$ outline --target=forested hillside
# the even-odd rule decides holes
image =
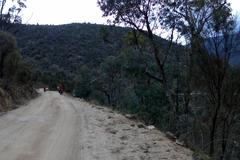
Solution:
[[[69,24],[67,25],[52,26],[50,25],[22,25],[16,26],[16,37],[19,42],[18,44],[21,49],[21,52],[24,57],[33,59],[43,71],[52,71],[55,69],[59,69],[69,73],[76,73],[79,68],[84,64],[92,67],[97,66],[107,57],[111,55],[115,55],[119,54],[119,50],[122,45],[122,39],[127,30],[123,28],[117,27],[109,27],[101,25],[87,24]]]
[[[21,52],[24,58],[34,63],[40,72],[44,74],[44,76],[38,75],[42,78],[45,78],[46,83],[51,82],[53,78],[53,84],[49,84],[51,88],[55,88],[58,80],[58,82],[63,81],[66,83],[72,83],[74,78],[79,71],[82,66],[86,65],[92,68],[96,67],[103,62],[105,58],[111,55],[118,55],[122,46],[122,39],[124,35],[128,29],[124,29],[119,27],[107,27],[102,25],[86,24],[70,24],[66,25],[53,26],[49,25],[17,25],[12,29],[12,33],[16,36],[18,41],[18,45],[21,49]],[[70,86],[67,87],[70,91],[73,87],[69,85]]]
[[[20,54],[14,37],[8,33],[0,31],[0,113],[5,112],[11,110],[17,106],[15,105],[21,104],[24,100],[33,98],[36,94],[36,93],[33,87],[35,76],[32,66],[30,63],[25,62]]]
[[[40,79],[42,78],[49,83],[50,87],[55,89],[58,82],[64,82],[68,84],[67,89],[72,90],[73,88],[72,84],[74,79],[78,74],[83,66],[86,66],[94,70],[110,56],[118,56],[123,51],[129,35],[128,34],[131,30],[130,28],[126,28],[91,24],[67,24],[65,25],[17,25],[12,29],[12,33],[16,36],[21,53],[26,60],[32,62],[38,68]],[[167,43],[167,41],[159,38],[160,43]],[[44,73],[44,77],[40,75]]]

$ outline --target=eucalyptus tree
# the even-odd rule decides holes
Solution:
[[[190,111],[189,106],[191,99],[191,94],[194,89],[193,81],[195,76],[199,77],[199,81],[203,77],[208,96],[207,98],[210,102],[209,117],[209,148],[209,153],[211,157],[215,153],[216,139],[216,134],[219,123],[220,112],[224,107],[224,91],[227,85],[226,80],[228,79],[229,67],[229,62],[233,46],[229,46],[234,29],[234,21],[230,4],[225,0],[98,0],[98,4],[103,12],[103,16],[109,17],[109,21],[115,24],[125,25],[134,29],[136,37],[136,45],[143,45],[139,42],[139,38],[144,37],[147,44],[143,48],[149,52],[153,56],[158,69],[158,74],[150,74],[146,67],[146,75],[156,80],[162,84],[166,95],[171,106],[171,111],[176,112],[177,100],[176,102],[177,96],[171,83],[170,76],[166,69],[166,64],[168,61],[170,52],[173,46],[174,36],[179,34],[185,42],[186,46],[186,67],[184,96],[186,105],[186,111]],[[155,35],[164,31],[168,32],[170,41],[166,47],[160,46]],[[212,42],[214,50],[209,50],[206,46],[206,41],[209,37],[213,37]],[[196,75],[196,68],[199,69],[201,76]],[[225,142],[223,144],[223,152],[226,147]]]
[[[26,8],[25,2],[27,1],[25,0],[0,0],[0,24],[1,30],[7,30],[9,26],[9,24],[14,23],[20,23],[22,22],[22,18],[21,18],[20,14],[22,10],[22,9]]]
[[[148,71],[147,65],[145,69],[145,74],[150,77],[158,81],[162,86],[169,102],[170,106],[171,106],[169,111],[173,114],[170,118],[170,126],[175,124],[176,112],[176,96],[174,92],[174,89],[171,84],[170,78],[166,70],[166,66],[172,46],[174,37],[174,32],[175,28],[173,27],[170,32],[169,37],[170,42],[167,45],[167,47],[165,47],[159,46],[159,38],[155,34],[168,33],[163,27],[161,17],[164,7],[164,1],[154,0],[99,0],[98,3],[100,7],[103,12],[103,16],[110,17],[108,21],[115,24],[124,25],[130,27],[134,29],[135,45],[137,45],[140,50],[144,47],[145,52],[148,52],[153,58],[157,67],[157,73],[152,73]],[[144,43],[140,43],[139,39],[144,39]],[[144,46],[141,45],[144,44]]]
[[[4,32],[0,32],[0,79],[4,77],[5,62],[8,56],[13,53],[17,52],[17,48],[16,41],[12,36]]]
[[[166,6],[165,19],[166,24],[173,23],[171,19],[174,19],[174,24],[177,25],[177,29],[185,39],[189,45],[189,66],[187,84],[192,84],[195,70],[194,71],[195,65],[199,69],[201,76],[195,75],[205,83],[203,87],[207,93],[207,97],[210,106],[208,112],[209,122],[209,147],[205,145],[205,148],[209,148],[209,153],[212,157],[216,150],[216,135],[218,127],[221,126],[221,110],[226,110],[228,108],[229,114],[227,112],[223,113],[228,120],[225,117],[224,123],[233,117],[234,120],[234,115],[231,115],[234,103],[231,107],[231,112],[225,103],[228,98],[227,93],[237,93],[233,90],[229,91],[234,82],[229,83],[229,80],[231,72],[230,60],[233,52],[236,48],[238,36],[235,32],[234,18],[232,12],[230,4],[225,0],[180,0],[176,1],[166,1]],[[221,156],[223,160],[226,149],[227,140],[226,135],[229,136],[229,131],[223,124],[223,130],[222,149]],[[191,86],[188,86],[186,95],[190,97]]]

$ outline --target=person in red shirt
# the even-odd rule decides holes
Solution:
[[[64,90],[65,89],[63,84],[62,83],[58,86],[58,90],[60,94],[63,94]]]

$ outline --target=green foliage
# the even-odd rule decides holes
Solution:
[[[147,47],[146,42],[147,41],[143,34],[139,34],[135,32],[128,32],[124,37],[124,43],[128,45],[129,46],[133,46],[137,44],[143,47]]]
[[[15,38],[11,35],[5,32],[2,32],[1,30],[0,34],[0,38],[1,50],[0,49],[1,53],[1,54],[7,52],[11,52],[15,50],[16,50],[16,42]]]
[[[74,89],[73,92],[74,96],[84,98],[89,98],[90,94],[92,90],[91,89],[91,83],[92,79],[91,74],[91,70],[86,66],[82,66],[79,71],[80,73],[75,79]]]
[[[99,31],[101,36],[103,37],[101,38],[105,41],[103,42],[110,42],[109,39],[109,35],[110,37],[107,27],[102,26]]]
[[[122,28],[115,28],[108,26],[88,24],[67,24],[69,25],[52,26],[48,25],[42,26],[38,25],[16,25],[16,29],[19,32],[15,33],[15,37],[16,36],[23,55],[23,57],[29,57],[39,66],[41,70],[46,71],[53,71],[51,66],[56,65],[62,70],[67,73],[77,73],[79,68],[86,63],[89,66],[97,66],[107,57],[111,55],[117,55],[121,46],[121,38],[127,30]],[[107,38],[112,43],[107,43],[103,40]]]
[[[126,88],[121,92],[123,92],[120,97],[119,106],[119,110],[123,111],[124,112],[130,112],[128,113],[134,114],[138,113],[140,109],[139,106],[140,108],[140,103],[139,98],[136,94],[134,89],[133,86],[130,86]]]
[[[6,58],[4,62],[4,73],[5,77],[11,79],[12,76],[15,75],[18,70],[19,67],[21,67],[20,61],[21,63],[21,57],[19,53],[18,52],[14,52],[10,54],[6,57]]]
[[[211,160],[211,158],[200,150],[196,150],[196,152],[195,150],[193,154],[194,160]]]
[[[35,96],[35,93],[33,87],[33,68],[30,64],[25,62],[22,58],[17,47],[16,41],[14,37],[8,33],[2,32],[0,32],[0,93],[0,111],[7,111],[13,109],[11,105],[14,104],[21,102],[21,100]]]
[[[119,27],[115,27],[99,25],[87,24],[70,24],[66,25],[54,26],[47,25],[43,26],[39,25],[15,25],[15,29],[18,32],[13,32],[17,38],[20,49],[24,59],[28,58],[33,63],[38,66],[38,70],[43,73],[39,79],[44,81],[44,83],[50,86],[55,89],[56,86],[59,81],[63,81],[67,84],[66,89],[70,91],[73,87],[75,77],[78,73],[80,68],[84,65],[90,68],[97,67],[103,62],[105,58],[111,55],[117,55],[122,45],[122,38],[124,34],[128,32],[128,29]],[[55,75],[56,72],[62,72],[61,75]]]
[[[30,65],[27,64],[23,62],[21,63],[20,63],[17,70],[16,71],[15,79],[16,81],[17,82],[21,84],[29,84],[32,80],[32,73]]]
[[[18,67],[18,65],[20,61],[20,55],[17,48],[16,42],[14,38],[14,37],[4,32],[0,32],[0,78],[9,78],[14,75],[15,72]]]
[[[0,59],[0,78],[8,82],[7,84],[7,85],[11,85],[9,84],[10,81],[22,84],[26,84],[32,81],[32,70],[31,72],[32,67],[30,67],[27,63],[23,62],[22,58],[17,48],[16,42],[15,38],[7,33],[1,32],[0,33]]]

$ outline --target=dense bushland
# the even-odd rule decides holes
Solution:
[[[7,111],[12,109],[17,106],[15,105],[21,103],[24,99],[28,99],[31,98],[36,95],[36,94],[33,88],[33,84],[34,76],[35,76],[32,71],[32,66],[24,61],[23,60],[18,50],[15,38],[8,33],[4,32],[0,32],[0,112]]]

